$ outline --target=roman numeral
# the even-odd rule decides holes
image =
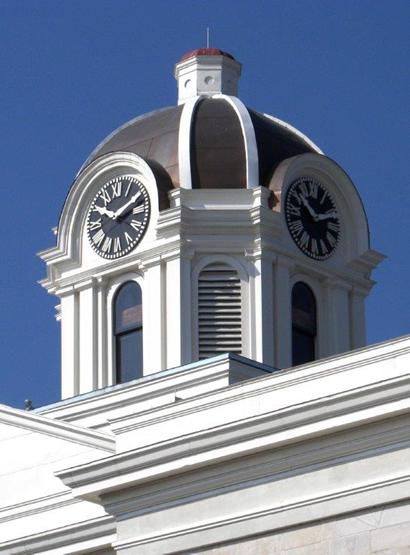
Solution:
[[[126,198],[127,197],[132,186],[133,182],[130,180],[127,187],[125,194]]]
[[[303,228],[303,226],[301,220],[294,220],[296,221],[292,221],[289,225],[290,230],[296,234],[302,232]]]
[[[132,245],[132,239],[130,235],[126,232],[124,234],[125,239],[127,243],[127,245],[128,247],[131,243]]]
[[[137,231],[138,231],[142,224],[142,223],[134,219],[132,219],[130,223],[131,227],[132,227]]]
[[[299,240],[301,247],[307,247],[309,240],[309,236],[307,232],[305,231],[304,231],[299,239]]]
[[[312,239],[311,251],[313,255],[318,255],[319,253],[318,245],[316,239]]]
[[[303,181],[301,184],[300,182],[299,188],[301,192],[301,194],[305,197],[307,197],[309,193],[306,185]]]
[[[302,200],[301,202],[300,194],[299,194],[296,190],[292,191],[291,196],[292,197],[296,200],[299,205],[301,205]]]
[[[110,252],[112,243],[112,239],[108,237],[106,237],[104,242],[101,248],[103,252],[107,252],[106,253]]]
[[[100,228],[102,224],[101,222],[101,218],[96,221],[90,221],[89,224],[89,230],[92,231],[93,231]]]
[[[100,197],[103,201],[105,206],[111,202],[111,199],[109,193],[105,189],[101,192]]]
[[[113,184],[112,185],[112,198],[120,197],[121,195],[122,186],[122,182],[120,181]]]
[[[323,255],[326,255],[328,253],[328,249],[326,245],[322,239],[320,239],[319,242],[321,251]]]
[[[320,204],[323,204],[328,195],[327,191],[325,190],[324,189],[323,195],[320,201]]]
[[[295,205],[290,205],[288,208],[288,213],[295,216],[300,216],[301,212],[300,207],[294,206]]]
[[[314,182],[309,182],[309,193],[312,198],[317,199],[318,197],[319,187],[318,189],[318,184]]]
[[[117,237],[114,239],[114,243],[113,248],[114,253],[118,253],[116,252],[121,251],[121,241],[119,237]]]
[[[326,239],[331,247],[333,247],[335,246],[337,241],[335,237],[331,233],[327,232],[326,237]]]
[[[132,213],[135,214],[141,213],[143,212],[145,207],[144,204],[142,204],[134,208],[133,209]]]
[[[101,228],[93,237],[92,239],[96,246],[100,247],[105,237],[104,231]]]
[[[329,221],[327,225],[328,229],[337,233],[339,230],[339,224],[337,223],[331,222]]]

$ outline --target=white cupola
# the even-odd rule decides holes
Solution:
[[[374,284],[369,275],[383,257],[370,248],[366,216],[359,196],[349,176],[301,132],[275,117],[248,108],[236,96],[241,66],[232,56],[217,49],[197,49],[184,56],[176,66],[180,104],[139,116],[117,129],[94,150],[80,170],[68,194],[58,226],[57,245],[40,254],[47,265],[47,278],[41,283],[61,300],[62,394],[65,398],[229,352],[245,356],[275,368],[286,368],[365,345],[365,319],[364,300]]]
[[[232,55],[216,48],[200,48],[186,53],[175,66],[175,77],[178,83],[178,104],[181,104],[192,98],[199,96],[210,96],[221,93],[228,95],[237,96],[238,92],[238,83],[241,73],[241,64],[235,60]]]

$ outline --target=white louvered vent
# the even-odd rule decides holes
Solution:
[[[231,352],[240,354],[242,350],[242,322],[241,299],[241,283],[237,272],[225,264],[211,264],[201,271],[198,281],[199,359],[203,359],[224,353]]]

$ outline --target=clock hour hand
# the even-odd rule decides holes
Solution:
[[[320,215],[317,215],[316,213],[310,205],[306,198],[302,195],[301,194],[301,199],[303,204],[304,204],[312,218],[316,221],[319,219],[320,219]]]
[[[128,207],[133,204],[134,204],[141,194],[139,190],[135,195],[132,196],[130,200],[121,207],[118,209],[116,211],[113,215],[113,218],[116,219],[125,212]]]
[[[95,205],[94,208],[100,215],[106,215],[110,218],[114,218],[115,217],[115,213],[112,211],[104,207],[101,207],[97,205]]]

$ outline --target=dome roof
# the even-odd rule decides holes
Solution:
[[[201,56],[225,56],[231,59],[235,59],[233,55],[218,48],[213,48],[208,47],[204,48],[198,48],[188,52],[183,55],[180,60],[181,61],[194,57]]]
[[[255,141],[259,171],[259,185],[267,187],[276,168],[283,160],[293,156],[309,152],[321,153],[318,147],[300,132],[282,121],[243,106],[247,121],[225,94],[211,97],[199,98],[190,113],[188,125],[184,122],[182,132],[190,135],[189,141],[181,141],[181,115],[186,106],[182,105],[163,109],[140,116],[130,121],[109,135],[94,151],[84,165],[82,169],[97,158],[106,154],[123,151],[134,153],[165,171],[175,189],[181,186],[180,171],[181,153],[189,158],[191,171],[191,188],[247,188],[246,160],[247,156],[247,141]],[[184,144],[189,144],[189,151],[184,153],[179,152]]]

